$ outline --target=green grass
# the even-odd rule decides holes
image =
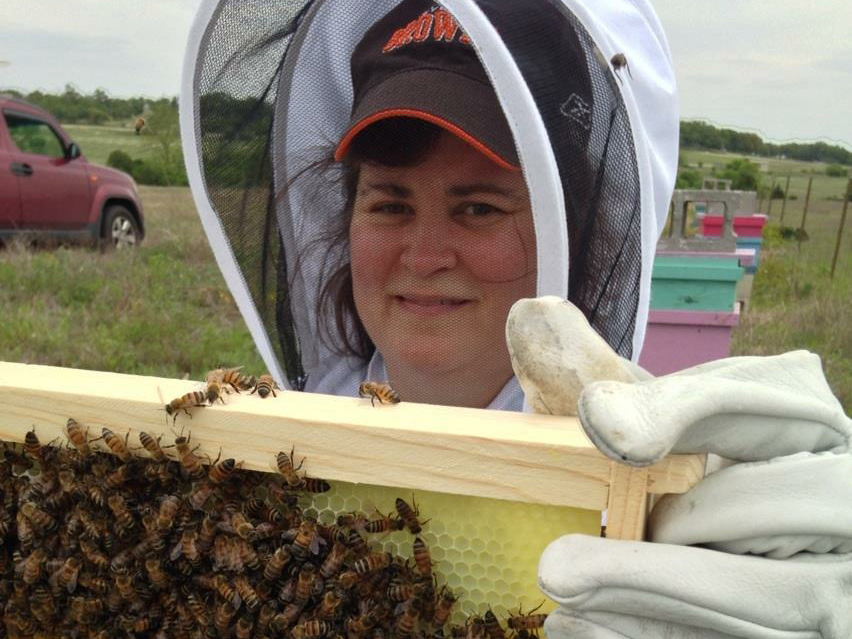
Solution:
[[[124,126],[117,124],[109,126],[79,125],[69,124],[63,126],[69,135],[80,147],[83,153],[90,162],[105,165],[110,153],[115,150],[121,150],[129,154],[132,158],[143,159],[149,159],[155,155],[157,147],[156,137],[143,130],[141,134],[137,136],[132,126],[128,125]]]
[[[87,248],[32,251],[13,245],[0,253],[0,308],[4,308],[4,320],[0,325],[0,360],[176,378],[202,379],[205,372],[220,365],[242,365],[255,374],[265,370],[251,338],[217,268],[186,188],[140,187],[149,233],[139,250],[102,254]]]

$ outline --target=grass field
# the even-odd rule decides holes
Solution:
[[[157,143],[156,137],[143,130],[141,135],[136,135],[133,127],[128,124],[123,127],[120,122],[109,126],[77,125],[62,125],[71,137],[81,148],[83,153],[90,162],[105,165],[111,152],[115,150],[121,150],[129,154],[132,158],[141,159],[148,159],[156,153]]]
[[[0,253],[0,308],[4,308],[4,320],[0,325],[0,360],[37,363],[117,372],[200,379],[206,371],[220,365],[243,365],[253,373],[264,368],[209,249],[187,188],[141,187],[140,192],[146,211],[148,238],[137,251],[107,254],[81,249],[32,252],[13,246]],[[732,354],[772,354],[803,347],[822,355],[830,384],[848,412],[852,409],[852,227],[850,218],[833,281],[828,275],[842,204],[828,197],[841,194],[845,180],[816,175],[807,228],[811,239],[801,244],[781,239],[778,230],[779,201],[775,204],[749,306],[733,333]],[[69,127],[88,153],[87,147],[107,155],[116,147],[132,154],[145,153],[146,140],[120,128]],[[770,161],[770,167],[782,174],[786,171],[823,170],[816,165]],[[715,154],[686,155],[689,162],[715,163],[721,164],[736,156]],[[804,196],[788,203],[786,225],[798,225]]]

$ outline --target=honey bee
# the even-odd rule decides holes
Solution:
[[[155,438],[146,432],[142,431],[139,434],[139,439],[141,444],[154,460],[158,462],[167,462],[169,459],[163,450],[159,443],[162,436]]]
[[[169,585],[168,575],[164,571],[162,567],[162,562],[156,557],[148,557],[145,561],[145,567],[152,585],[159,589],[164,590],[168,589]]]
[[[409,639],[413,634],[415,627],[420,615],[421,603],[418,597],[410,599],[406,604],[403,604],[402,614],[398,616],[393,635],[395,639]]]
[[[389,553],[384,552],[382,553],[373,553],[364,558],[357,561],[351,566],[356,573],[362,574],[379,570],[388,566],[393,562],[393,556]]]
[[[291,488],[298,488],[302,483],[302,478],[295,472],[300,469],[305,459],[301,461],[298,467],[294,467],[293,457],[294,453],[294,447],[289,455],[283,452],[278,452],[276,457],[277,469],[284,478],[287,485]]]
[[[366,557],[370,552],[370,548],[365,539],[355,530],[350,530],[349,532],[348,545],[355,557]]]
[[[377,398],[381,404],[395,404],[401,401],[398,392],[393,389],[389,384],[385,383],[369,381],[364,381],[359,385],[358,392],[360,397],[370,397],[371,405],[374,406],[374,402]]]
[[[387,596],[391,601],[398,602],[403,602],[407,601],[418,594],[415,585],[408,583],[398,583],[390,585],[387,591]]]
[[[268,374],[264,374],[259,377],[251,393],[257,392],[261,398],[266,398],[271,393],[273,397],[277,397],[275,390],[280,390],[272,376]]]
[[[189,437],[179,436],[175,441],[175,445],[178,453],[181,466],[188,475],[194,479],[200,479],[205,475],[205,471],[201,459],[194,454],[194,450],[190,448],[189,441]]]
[[[180,497],[173,495],[167,495],[160,501],[159,512],[157,519],[157,525],[160,530],[165,531],[170,529],[174,524],[175,518],[182,505]]]
[[[42,568],[42,564],[47,560],[47,552],[42,548],[35,548],[32,552],[24,561],[22,565],[22,577],[24,582],[29,585],[36,583],[41,578]]]
[[[303,491],[311,493],[323,493],[330,490],[331,486],[326,480],[306,476],[302,478],[302,482],[299,487]]]
[[[197,486],[187,499],[187,501],[193,510],[202,510],[205,504],[215,491],[215,486],[206,482],[197,485]]]
[[[616,77],[621,83],[622,81],[618,73],[622,68],[626,68],[629,76],[632,80],[632,74],[626,57],[624,53],[617,53],[612,56],[610,63],[611,63]]]
[[[240,538],[233,538],[231,542],[239,559],[240,565],[250,570],[260,570],[261,566],[260,557],[249,542]]]
[[[84,538],[80,538],[79,543],[80,549],[86,559],[97,568],[100,570],[105,570],[109,568],[110,564],[109,557],[100,550],[95,544]]]
[[[203,407],[208,405],[208,396],[206,392],[202,391],[192,391],[172,400],[165,405],[165,410],[168,416],[173,416],[173,425],[176,421],[178,413],[182,410],[191,418],[190,408],[194,408]]]
[[[102,433],[102,437],[98,439],[103,439],[109,448],[121,461],[126,463],[132,461],[133,457],[126,445],[127,438],[129,437],[129,432],[124,440],[107,428],[103,426]]]
[[[250,540],[254,539],[255,533],[255,529],[242,512],[236,511],[231,514],[231,524],[238,535],[243,539]]]
[[[485,628],[485,623],[483,619],[479,617],[473,617],[468,619],[466,626],[466,631],[464,636],[468,639],[485,639],[486,635]]]
[[[432,576],[432,564],[429,549],[423,540],[418,535],[413,542],[413,555],[416,567],[421,576],[429,578]]]
[[[264,568],[263,575],[264,579],[271,581],[278,579],[282,573],[284,568],[291,559],[291,556],[284,545],[276,549]]]
[[[208,477],[209,481],[217,485],[226,481],[231,477],[237,468],[241,467],[242,462],[238,463],[237,464],[233,458],[229,458],[217,462],[210,466]]]
[[[292,639],[315,639],[324,636],[333,629],[331,624],[325,621],[319,620],[311,620],[295,626],[291,629]]]
[[[218,382],[212,381],[207,384],[204,392],[209,406],[214,405],[218,401],[224,404],[225,402],[223,396],[225,392],[230,392],[227,386],[224,386]]]
[[[405,501],[400,498],[396,498],[395,505],[397,512],[410,532],[415,535],[420,533],[422,529],[422,526],[418,519],[419,513],[416,503],[412,499],[413,508]]]
[[[334,617],[343,601],[343,597],[338,588],[334,588],[326,591],[317,609],[316,615],[318,619],[329,619]]]
[[[339,572],[347,553],[347,549],[346,545],[336,540],[320,567],[320,574],[323,578],[328,579],[334,576]]]
[[[305,603],[310,597],[316,578],[316,567],[310,563],[304,563],[300,569],[294,593],[294,602],[301,605]]]
[[[347,618],[344,625],[347,632],[355,636],[363,635],[376,625],[378,620],[374,610],[371,609],[357,617],[353,617]]]
[[[251,639],[254,622],[252,617],[247,615],[242,615],[238,620],[236,625],[235,632],[236,639]]]
[[[175,562],[182,554],[193,566],[200,562],[201,558],[201,554],[198,549],[196,543],[198,535],[197,531],[193,529],[186,529],[182,532],[180,541],[175,545],[169,557]]]
[[[509,629],[517,631],[526,630],[531,632],[543,627],[547,614],[533,614],[541,605],[525,615],[519,610],[518,615],[508,617],[507,624]]]
[[[35,426],[33,429],[25,434],[25,440],[23,446],[24,453],[36,461],[41,461],[43,458],[43,448],[38,438],[35,433]]]
[[[197,544],[198,550],[204,554],[212,547],[217,528],[217,522],[215,517],[208,513],[204,517],[201,522]]]
[[[78,579],[79,572],[82,567],[82,561],[77,557],[72,556],[67,558],[60,569],[56,572],[53,578],[58,587],[66,589],[69,594],[73,593],[76,588]]]
[[[242,600],[237,590],[223,574],[217,574],[214,579],[214,588],[222,598],[232,604],[235,608],[239,608]]]
[[[77,421],[72,418],[69,418],[66,425],[66,430],[69,440],[78,452],[83,456],[87,456],[91,453],[91,449],[88,444],[88,439],[82,428]]]
[[[20,512],[29,520],[33,527],[34,531],[41,534],[51,531],[56,528],[57,524],[55,519],[47,513],[37,507],[31,502],[25,502],[20,505]]]
[[[78,574],[77,582],[87,590],[99,594],[105,594],[112,588],[112,584],[108,579],[86,573]]]
[[[131,513],[127,508],[123,498],[117,494],[112,494],[107,499],[107,503],[110,509],[114,514],[116,522],[116,532],[121,537],[125,536],[134,526],[135,522]]]
[[[484,615],[484,629],[489,639],[506,639],[506,634],[493,612],[489,608]]]
[[[264,637],[272,619],[277,612],[275,606],[272,602],[267,602],[262,605],[258,615],[255,627],[258,637]]]
[[[136,466],[128,464],[123,464],[105,478],[105,484],[108,489],[117,489],[118,487],[134,478],[136,473]]]
[[[187,607],[199,625],[204,628],[208,626],[210,623],[205,604],[193,591],[185,591],[185,599]]]
[[[386,516],[376,510],[376,512],[379,516],[378,518],[367,521],[364,526],[364,530],[370,533],[376,533],[389,532],[404,529],[404,520],[400,518],[394,518],[389,515]]]
[[[261,601],[256,591],[249,583],[244,575],[239,575],[234,578],[234,585],[240,597],[246,605],[247,608],[253,613],[260,607]]]
[[[227,385],[238,392],[252,389],[256,383],[255,377],[247,376],[239,372],[243,366],[235,368],[227,369],[221,368],[208,372],[205,379],[207,384],[213,382],[217,382],[224,385]]]
[[[214,626],[221,637],[226,637],[229,633],[231,621],[237,611],[236,607],[227,601],[225,601],[217,607],[214,616]]]
[[[432,620],[433,625],[440,626],[445,625],[449,618],[457,598],[453,594],[446,586],[442,586],[439,597]]]

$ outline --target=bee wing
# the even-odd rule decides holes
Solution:
[[[183,550],[182,541],[178,541],[172,549],[169,556],[172,561],[176,561],[181,555]]]
[[[62,569],[54,571],[48,579],[49,584],[53,590],[57,589],[58,585],[58,579]]]
[[[70,594],[72,594],[76,588],[78,579],[79,570],[74,571],[66,586],[67,592]]]
[[[309,544],[309,548],[312,554],[316,555],[319,554],[320,547],[320,543],[325,543],[325,540],[318,535],[314,535],[311,540]]]

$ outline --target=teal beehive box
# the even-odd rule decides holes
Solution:
[[[660,256],[655,259],[652,275],[651,298],[651,310],[694,310],[731,312],[736,298],[736,287],[744,272],[737,259],[701,258],[685,256],[670,257]]]

